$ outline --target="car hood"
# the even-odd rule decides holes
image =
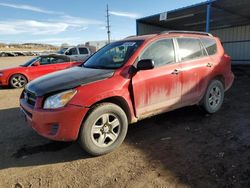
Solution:
[[[81,85],[93,82],[111,77],[114,73],[114,70],[99,69],[95,69],[80,67],[75,67],[68,69],[49,74],[41,77],[32,81],[27,85],[25,89],[33,93],[37,96],[43,96],[50,93],[61,91],[74,88],[80,85]]]

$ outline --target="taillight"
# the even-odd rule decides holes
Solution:
[[[224,58],[223,62],[225,62],[225,67],[226,69],[231,70],[231,58],[228,54],[224,54],[223,60]],[[227,67],[228,68],[226,68],[226,67]]]
[[[228,54],[224,54],[224,58],[223,58],[225,63],[230,63],[231,65],[231,58]]]
[[[224,54],[224,57],[229,60],[231,61],[231,57],[227,54]]]

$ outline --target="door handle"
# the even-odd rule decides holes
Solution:
[[[178,75],[180,71],[176,69],[170,74],[173,74]]]
[[[207,62],[206,67],[212,67],[214,65],[212,63],[208,63]]]

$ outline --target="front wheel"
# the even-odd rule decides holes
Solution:
[[[206,92],[204,97],[203,98],[202,105],[204,109],[207,113],[211,113],[211,114],[216,112],[221,108],[224,98],[224,88],[222,82],[218,80],[213,80],[209,85]]]
[[[127,117],[124,111],[117,105],[110,103],[103,103],[94,107],[83,124],[80,131],[79,136],[79,141],[84,150],[92,155],[97,156],[105,154],[110,152],[119,147],[122,143],[127,133],[128,126],[128,122]]]
[[[12,76],[11,75],[10,82],[11,83],[9,83],[12,88],[20,88],[24,87],[27,83],[28,81],[26,77],[24,75],[20,74],[16,74]]]

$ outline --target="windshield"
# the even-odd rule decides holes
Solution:
[[[134,53],[143,42],[144,41],[118,41],[120,42],[115,42],[108,45],[104,47],[88,59],[83,65],[83,66],[88,68],[105,69],[115,69],[119,68],[125,64],[126,62]]]
[[[60,54],[64,54],[65,52],[68,48],[63,48],[61,49],[56,53]]]
[[[27,67],[37,61],[39,61],[37,60],[41,57],[37,57],[33,58],[27,62],[20,66]]]

